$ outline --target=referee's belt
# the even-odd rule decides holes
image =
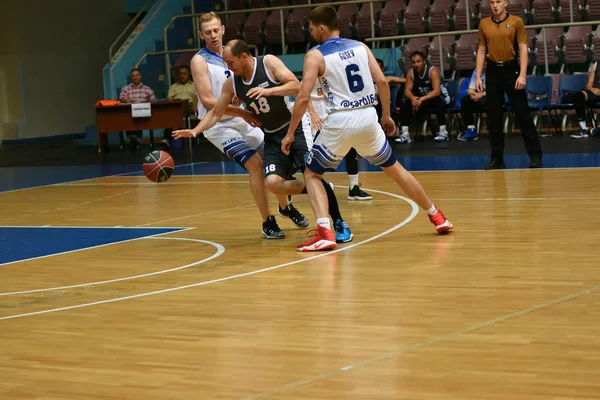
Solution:
[[[496,67],[501,67],[514,66],[516,63],[516,59],[514,59],[506,61],[495,62],[488,59],[486,59],[487,64]]]

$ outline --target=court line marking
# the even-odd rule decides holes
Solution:
[[[211,245],[218,250],[212,255],[199,261],[182,266],[165,270],[132,276],[108,280],[58,287],[12,292],[0,293],[0,296],[19,295],[23,294],[44,292],[68,289],[82,287],[95,286],[110,283],[136,279],[163,274],[189,268],[209,261],[222,255],[225,251],[225,247],[218,243],[199,239],[188,238],[168,237],[153,236],[141,238],[142,239],[165,240],[176,240],[197,242]]]
[[[106,246],[134,241],[146,238],[185,231],[193,229],[194,228],[167,228],[170,229],[176,229],[169,232],[164,232],[146,236],[107,243],[102,244],[94,246],[77,249],[56,253],[24,259],[9,262],[5,263],[0,263],[0,267],[27,261],[37,260],[55,256],[73,253],[91,249],[101,248]],[[3,226],[1,227],[18,228],[42,228],[37,226]],[[55,228],[100,228],[98,227],[59,227],[55,226],[53,227],[46,227],[46,229]],[[103,227],[101,228],[122,229],[135,229],[134,227],[124,228]],[[147,229],[146,227],[141,229]],[[159,227],[154,227],[157,229]]]
[[[289,266],[298,264],[341,252],[373,241],[391,233],[412,221],[418,213],[419,209],[418,205],[410,199],[393,193],[371,189],[368,189],[372,192],[391,196],[402,200],[408,203],[411,207],[411,214],[401,222],[383,232],[366,239],[335,250],[321,253],[313,256],[248,272],[224,277],[207,281],[204,281],[186,285],[128,296],[99,301],[33,312],[0,317],[0,321],[57,312],[104,304],[161,294],[228,281],[283,268]]]
[[[61,186],[65,187],[94,186],[157,186],[157,183],[149,182],[113,182],[115,183],[107,182],[99,182],[97,183],[75,183],[71,184],[67,183]],[[212,184],[235,183],[249,183],[249,179],[245,181],[220,181],[192,182],[194,181],[186,182],[170,182],[172,181],[158,183],[160,186],[181,185],[185,185],[192,184],[190,185],[203,184]],[[196,177],[196,175],[190,175],[190,177]]]
[[[264,398],[291,389],[295,389],[299,387],[342,374],[342,373],[387,359],[440,342],[444,340],[449,339],[486,327],[507,321],[535,311],[553,306],[579,297],[583,295],[591,293],[600,289],[600,285],[585,290],[524,309],[508,314],[458,330],[434,337],[412,345],[405,347],[377,356],[361,360],[349,365],[301,380],[287,384],[275,389],[250,396],[245,398],[245,400],[252,400]]]

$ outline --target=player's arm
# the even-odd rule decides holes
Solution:
[[[412,92],[414,87],[413,73],[412,75],[411,71],[413,70],[409,70],[407,74],[406,75],[406,83],[404,93],[407,98],[408,98],[412,103],[415,97]]]
[[[173,137],[177,139],[184,137],[195,137],[202,132],[213,127],[223,116],[229,104],[234,96],[232,78],[228,78],[225,82],[222,88],[221,95],[212,108],[202,119],[197,126],[192,129],[186,130],[178,130],[173,132]]]
[[[249,98],[255,98],[273,96],[292,96],[297,94],[300,88],[300,83],[296,77],[285,65],[280,59],[272,55],[266,55],[264,58],[265,67],[270,77],[283,84],[281,86],[266,88],[257,87],[250,89],[247,93]]]
[[[480,24],[479,29],[479,46],[477,51],[476,60],[476,90],[483,93],[483,84],[481,78],[483,71],[485,63],[486,49],[487,49],[485,36],[483,32],[482,26]]]
[[[282,141],[282,152],[288,156],[291,144],[294,139],[294,134],[296,129],[307,109],[311,93],[319,74],[320,65],[324,71],[324,59],[321,53],[317,50],[312,50],[307,53],[304,61],[302,82],[294,104],[292,115],[286,136]],[[389,95],[388,97],[388,113],[389,111]]]
[[[194,85],[198,94],[199,100],[201,102],[205,109],[210,110],[215,106],[218,100],[212,95],[212,87],[210,79],[208,75],[208,65],[202,56],[196,54],[192,59],[190,66],[192,74]],[[228,105],[225,110],[225,114],[233,116],[245,118],[246,112],[244,109]]]
[[[435,66],[430,69],[430,77],[432,85],[433,90],[426,95],[421,97],[421,100],[424,101],[433,98],[441,96],[441,75],[439,71]]]

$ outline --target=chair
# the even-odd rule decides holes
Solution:
[[[528,97],[528,101],[529,109],[533,111],[539,112],[541,117],[543,117],[543,111],[546,110],[552,119],[551,109],[552,89],[552,77],[548,76],[528,76],[526,83],[526,90]],[[543,125],[543,118],[540,127],[540,135],[542,135]],[[554,128],[558,134],[558,129],[555,124]]]
[[[588,78],[586,74],[577,74],[575,75],[560,75],[556,100],[556,102],[551,104],[551,112],[553,110],[557,121],[559,121],[559,116],[558,114],[559,110],[571,110],[575,109],[575,103],[563,103],[563,97],[565,93],[576,93],[584,90],[587,84]],[[563,133],[564,121],[562,122],[560,131]]]

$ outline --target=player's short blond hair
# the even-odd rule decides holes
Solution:
[[[198,25],[200,30],[202,29],[202,25],[203,23],[212,21],[214,19],[221,21],[221,19],[214,11],[210,11],[212,12],[205,13],[198,17]]]

